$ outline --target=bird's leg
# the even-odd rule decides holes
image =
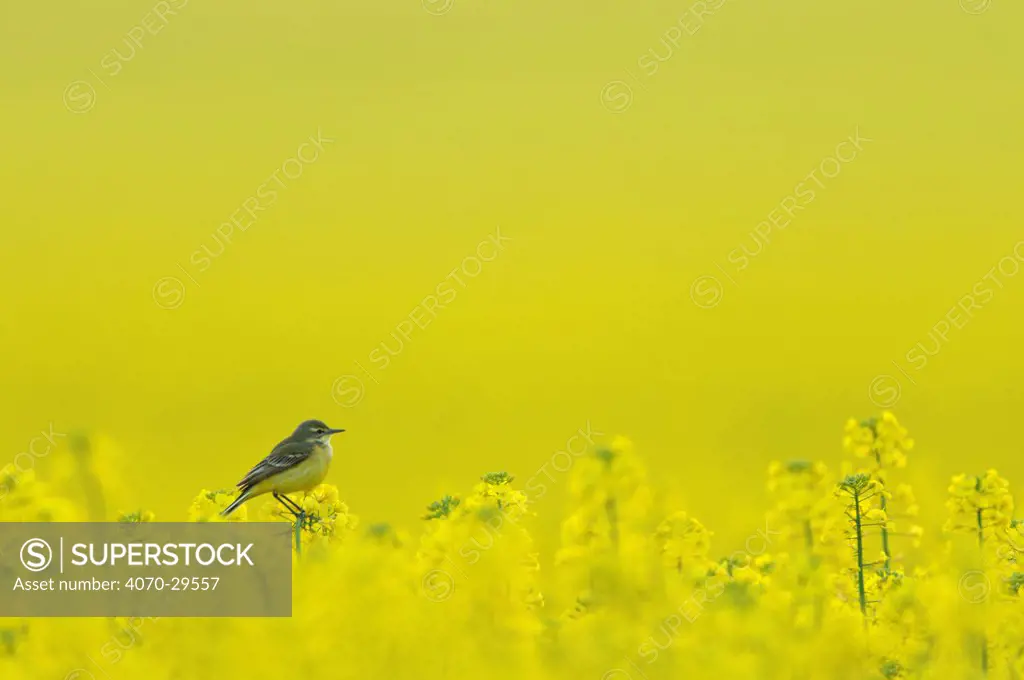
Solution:
[[[305,514],[302,508],[296,503],[285,495],[277,492],[273,492],[273,496],[293,514],[297,517],[303,517]]]
[[[303,509],[300,504],[299,504],[288,496],[282,493],[282,497],[301,515],[303,513]]]
[[[281,504],[285,506],[293,515],[297,515],[302,512],[302,508],[299,506],[291,499],[287,495],[275,492],[275,496]]]
[[[287,509],[290,513],[294,514],[295,512],[291,505],[287,503],[284,499],[277,491],[272,492],[273,497]]]
[[[301,529],[306,524],[307,516],[302,507],[285,495],[277,492],[273,492],[273,496],[295,516],[296,520],[296,534],[297,548]]]

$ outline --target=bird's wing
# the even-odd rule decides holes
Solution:
[[[247,488],[255,485],[306,460],[313,453],[313,447],[307,442],[285,440],[280,443],[236,485],[240,488]]]

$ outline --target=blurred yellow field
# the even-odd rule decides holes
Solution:
[[[300,499],[308,516],[294,558],[293,619],[11,619],[0,622],[0,680],[188,680],[227,677],[506,678],[1019,678],[1015,499],[1024,480],[1019,420],[1024,408],[1024,213],[1020,205],[1024,4],[1016,0],[652,0],[611,3],[575,0],[293,0],[120,0],[55,4],[12,0],[0,6],[0,206],[0,521],[213,522],[235,497],[233,486],[301,422],[317,418],[338,429],[324,483]],[[245,503],[229,521],[295,521],[270,495]]]
[[[673,677],[868,678],[1019,677],[1024,671],[1021,597],[1024,526],[1014,518],[1009,484],[995,470],[952,478],[945,508],[919,508],[913,488],[901,479],[919,449],[891,412],[846,424],[843,457],[830,461],[773,462],[766,477],[775,504],[761,517],[750,516],[751,533],[742,543],[724,547],[712,537],[713,518],[702,520],[668,503],[628,439],[559,452],[571,501],[561,521],[561,542],[555,555],[541,555],[531,535],[537,513],[542,487],[525,492],[507,472],[486,473],[467,494],[448,495],[429,504],[414,533],[384,524],[362,525],[332,486],[320,486],[299,499],[309,519],[296,529],[294,549],[294,606],[292,619],[180,619],[153,617],[71,620],[3,620],[0,665],[5,678],[189,677],[307,675],[327,673],[332,677],[519,677],[669,678]],[[58,493],[33,470],[4,479],[1,521],[81,520],[89,508]],[[83,461],[84,441],[53,456],[75,462],[71,487],[101,488],[102,448]],[[201,490],[188,510],[192,522],[224,521],[217,514],[234,498],[230,490]],[[253,501],[229,520],[294,521],[274,500],[260,505]],[[923,527],[945,515],[945,524],[929,549],[922,546]],[[122,522],[153,522],[153,513],[141,511],[121,515]]]

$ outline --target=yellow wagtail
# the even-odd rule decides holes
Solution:
[[[292,434],[281,442],[237,484],[240,494],[220,515],[227,516],[246,501],[269,492],[291,512],[300,518],[304,516],[302,508],[284,494],[310,490],[322,482],[327,473],[333,452],[330,442],[331,436],[345,430],[330,428],[320,420],[307,420],[299,425]]]

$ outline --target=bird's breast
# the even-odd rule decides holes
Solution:
[[[326,471],[331,462],[333,455],[333,449],[329,443],[318,443],[315,447],[311,458],[313,458],[314,465],[322,469],[326,474]]]
[[[325,458],[328,463],[332,460],[333,456],[333,449],[330,443],[327,442],[317,447],[322,450],[322,454]]]

